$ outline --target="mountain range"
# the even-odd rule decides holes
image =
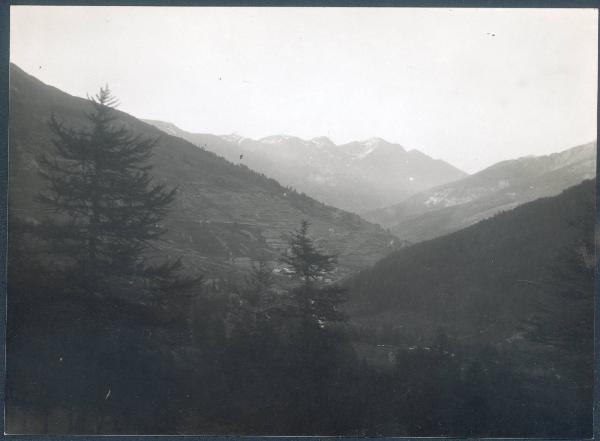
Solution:
[[[546,156],[531,156],[500,162],[472,175],[459,180],[423,191],[395,205],[363,214],[364,218],[388,228],[401,239],[411,242],[417,242],[441,236],[467,227],[502,211],[506,211],[535,199],[556,195],[567,188],[596,175],[596,141]]]
[[[467,339],[497,344],[519,339],[525,319],[541,305],[550,306],[550,292],[561,288],[550,282],[553,273],[563,275],[560,283],[571,283],[563,274],[574,276],[573,263],[563,261],[564,252],[583,253],[575,245],[588,238],[593,242],[596,180],[589,180],[569,188],[556,196],[538,199],[497,215],[454,233],[412,245],[393,252],[371,267],[362,271],[347,281],[350,294],[349,309],[354,320],[374,326],[400,327],[403,333],[430,344],[438,328],[443,328],[460,340]],[[572,265],[561,270],[565,264]]]
[[[352,434],[452,434],[448,427],[463,436],[513,436],[514,422],[522,417],[528,434],[588,434],[591,420],[595,198],[595,176],[596,142],[555,154],[504,161],[470,176],[448,164],[381,139],[337,145],[325,137],[308,140],[280,135],[254,140],[234,135],[189,134],[168,123],[141,120],[115,109],[115,123],[137,136],[157,140],[150,163],[154,180],[178,191],[164,224],[167,234],[152,245],[151,257],[181,259],[188,274],[203,275],[207,294],[181,316],[192,319],[170,320],[163,344],[145,321],[125,312],[127,324],[112,320],[93,322],[101,313],[87,305],[91,296],[74,296],[61,285],[48,287],[45,277],[30,278],[37,259],[51,258],[43,243],[34,242],[39,256],[26,251],[22,265],[12,258],[11,301],[13,350],[26,334],[27,348],[10,354],[12,376],[21,379],[8,395],[28,412],[42,413],[31,403],[31,391],[45,402],[58,389],[71,409],[84,409],[64,419],[105,422],[103,410],[94,415],[84,406],[96,395],[101,406],[114,405],[113,419],[124,409],[141,409],[144,425],[153,419],[155,398],[172,403],[173,427],[190,427],[189,433],[262,433],[259,426],[276,415],[295,421],[299,398],[306,398],[306,419],[299,420],[298,433],[305,433],[306,423],[322,417],[335,435],[341,408],[345,419],[365,426]],[[28,240],[16,227],[39,224],[46,212],[35,200],[45,183],[40,174],[39,157],[53,154],[53,133],[47,123],[51,116],[74,130],[86,130],[91,103],[48,86],[11,63],[9,94],[9,241]],[[285,237],[305,220],[311,222],[310,233],[320,251],[339,254],[337,271],[323,282],[337,281],[346,289],[347,299],[337,290],[315,290],[310,286],[288,293],[317,296],[308,302],[302,300],[298,323],[285,304],[272,317],[263,304],[289,299],[261,286],[251,295],[240,296],[242,283],[257,261],[270,262],[277,282],[287,278],[279,257],[290,246]],[[105,376],[92,375],[102,363],[84,364],[90,347],[95,357],[99,347],[109,354]],[[72,315],[58,303],[59,315],[38,305],[54,306],[56,297],[67,305],[85,304],[86,315]],[[141,354],[139,341],[152,341],[151,357]],[[334,319],[321,320],[307,305],[315,305]],[[254,409],[257,393],[271,404]],[[211,397],[222,397],[215,414]],[[530,331],[537,328],[543,338],[535,340]],[[52,412],[46,411],[44,433]],[[315,326],[303,327],[306,316]],[[557,346],[556,335],[568,343]],[[309,250],[305,263],[317,254]],[[108,340],[106,330],[118,331]],[[51,321],[37,320],[49,314]]]
[[[311,223],[311,234],[320,239],[318,243],[325,251],[339,254],[338,277],[342,277],[376,261],[399,245],[395,237],[356,215],[324,204],[283,186],[241,164],[234,164],[183,139],[164,132],[125,113],[117,111],[116,124],[127,128],[136,135],[157,140],[151,164],[156,181],[178,188],[177,198],[165,223],[167,234],[156,246],[158,254],[174,258],[181,257],[189,271],[204,274],[208,277],[231,277],[250,268],[253,260],[262,259],[276,265],[286,245],[284,236],[298,227],[303,218]],[[39,175],[38,159],[41,153],[52,151],[52,135],[47,124],[51,114],[68,127],[82,128],[86,122],[82,115],[92,107],[89,101],[69,95],[38,80],[12,63],[10,67],[9,174],[9,223],[18,219],[37,222],[44,213],[33,200],[44,184]]]
[[[243,164],[280,182],[327,204],[358,213],[391,205],[421,191],[465,177],[466,173],[443,161],[434,159],[417,150],[405,150],[401,145],[392,143],[380,138],[373,138],[365,141],[336,145],[327,137],[318,137],[308,140],[286,135],[271,136],[256,140],[234,135],[219,136],[186,132],[171,123],[152,120],[145,121],[172,135],[180,137],[217,154],[236,164]]]

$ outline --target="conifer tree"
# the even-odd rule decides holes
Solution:
[[[164,231],[160,224],[175,196],[175,189],[167,190],[164,185],[153,183],[148,163],[156,141],[131,134],[125,127],[117,126],[115,108],[116,103],[107,86],[91,99],[92,112],[85,114],[86,124],[82,129],[69,128],[52,116],[49,125],[54,137],[54,155],[45,155],[40,159],[41,175],[46,181],[47,188],[37,198],[53,216],[42,223],[41,234],[48,240],[53,254],[64,256],[63,268],[81,282],[80,288],[97,290],[106,278],[147,274],[152,268],[163,278],[175,265],[149,267],[145,264],[144,253],[150,242],[159,238]]]
[[[281,260],[288,268],[292,277],[302,283],[293,291],[301,314],[305,321],[322,322],[340,320],[342,316],[336,307],[345,301],[345,290],[335,285],[328,285],[326,279],[335,269],[338,258],[334,255],[324,253],[318,250],[308,233],[310,225],[308,221],[303,220],[299,228],[291,236],[288,242],[289,248]]]
[[[302,389],[294,392],[293,399],[296,404],[295,420],[291,423],[293,430],[308,430],[312,433],[316,433],[328,403],[328,396],[332,385],[338,381],[337,373],[348,362],[349,342],[345,334],[340,332],[336,324],[345,318],[337,307],[346,300],[344,289],[329,282],[328,278],[335,269],[337,260],[335,255],[327,254],[319,250],[309,235],[310,222],[303,220],[300,226],[289,238],[287,252],[280,260],[287,266],[292,278],[300,283],[291,292],[299,325],[292,334],[292,344],[295,348],[294,364],[298,369],[293,373],[295,382],[302,385]]]
[[[86,418],[96,414],[101,421],[105,415],[112,415],[115,424],[135,425],[136,412],[145,412],[139,405],[157,399],[161,392],[148,386],[161,375],[166,375],[167,358],[157,356],[168,341],[181,342],[190,339],[189,321],[190,297],[197,280],[178,276],[181,262],[156,262],[149,258],[149,248],[165,231],[162,224],[177,191],[152,180],[150,160],[156,141],[134,134],[120,123],[115,107],[117,103],[106,86],[88,102],[92,110],[84,114],[84,122],[73,128],[53,117],[49,121],[54,149],[39,158],[40,173],[47,186],[36,198],[48,214],[37,228],[37,233],[46,244],[45,265],[47,272],[52,274],[56,303],[64,330],[56,330],[53,339],[63,348],[61,353],[65,361],[59,370],[48,375],[50,379],[64,371],[69,373],[70,382],[64,391],[77,406],[71,433],[86,431]]]

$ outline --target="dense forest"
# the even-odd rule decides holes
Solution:
[[[36,218],[12,215],[9,220],[7,363],[7,433],[320,435],[457,436],[539,436],[582,437],[591,435],[595,181],[587,181],[552,198],[538,200],[451,235],[398,250],[366,270],[335,284],[338,256],[324,248],[310,221],[298,217],[296,226],[276,241],[278,256],[267,261],[256,255],[244,277],[214,279],[189,270],[174,253],[156,253],[152,245],[170,233],[167,220],[182,192],[157,179],[150,161],[158,140],[142,136],[119,123],[110,92],[104,88],[91,102],[91,111],[77,117],[87,122],[76,127],[57,117],[47,120],[53,147],[34,159],[42,188],[30,197],[41,213]],[[299,202],[308,204],[308,198],[297,196]],[[386,237],[374,229],[373,237]]]
[[[495,216],[458,232],[397,251],[346,281],[350,300],[346,308],[359,330],[362,339],[407,354],[419,350],[431,351],[442,342],[451,348],[449,352],[461,352],[488,373],[503,365],[495,379],[489,377],[486,381],[489,391],[486,399],[500,404],[506,396],[513,404],[502,403],[501,407],[536,409],[528,418],[531,425],[591,428],[592,413],[595,246],[595,206],[596,180],[590,180],[568,189],[558,196],[540,199]],[[511,375],[516,383],[502,385],[501,379]]]

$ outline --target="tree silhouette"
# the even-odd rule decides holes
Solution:
[[[61,349],[63,363],[47,375],[50,386],[59,374],[71,378],[64,391],[76,408],[69,432],[82,433],[90,428],[92,415],[100,432],[105,414],[112,416],[114,427],[135,427],[135,422],[151,411],[143,407],[165,393],[151,387],[152,382],[167,376],[166,357],[156,355],[166,343],[190,338],[189,321],[190,288],[196,284],[196,279],[178,276],[181,262],[154,262],[149,259],[149,248],[165,231],[161,224],[177,191],[153,182],[149,163],[156,140],[139,137],[117,123],[116,101],[106,86],[90,100],[92,111],[84,114],[85,123],[77,128],[68,127],[53,116],[48,122],[53,138],[54,151],[41,157],[39,163],[46,187],[36,198],[48,214],[35,231],[46,243],[45,266],[53,281],[51,292],[57,292],[52,308],[56,309],[61,329],[54,329],[50,337]]]
[[[292,291],[304,321],[315,321],[321,324],[326,321],[339,321],[342,317],[336,306],[346,301],[345,290],[338,286],[328,284],[327,276],[335,270],[337,259],[335,255],[323,253],[317,249],[313,241],[308,234],[310,223],[304,219],[300,226],[289,238],[287,251],[280,259],[288,268],[291,276],[302,284]]]
[[[47,184],[46,190],[38,196],[38,201],[57,216],[45,222],[45,235],[52,243],[54,253],[59,252],[69,257],[72,268],[77,270],[86,281],[89,288],[93,288],[107,275],[139,273],[146,269],[142,253],[151,241],[160,237],[164,231],[160,224],[175,196],[175,189],[167,191],[164,184],[153,184],[148,161],[151,157],[156,140],[146,139],[131,134],[125,127],[115,127],[116,115],[113,106],[117,103],[106,86],[91,100],[93,111],[85,114],[88,127],[83,129],[67,128],[53,116],[49,123],[51,131],[55,135],[53,156],[43,155],[40,161],[41,173]]]
[[[291,290],[299,325],[293,333],[295,350],[294,365],[297,369],[291,374],[295,385],[303,385],[295,388],[292,396],[296,407],[294,419],[291,423],[292,433],[307,431],[314,434],[324,422],[328,407],[328,395],[333,385],[338,381],[341,367],[354,361],[347,336],[335,325],[344,320],[344,316],[337,307],[346,300],[345,289],[329,283],[327,277],[335,270],[336,256],[320,252],[309,235],[309,222],[303,219],[299,228],[292,233],[288,240],[288,248],[280,260],[289,268],[290,276],[301,284]]]

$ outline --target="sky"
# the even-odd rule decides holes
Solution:
[[[502,160],[531,155],[545,155],[596,139],[597,63],[597,11],[592,9],[448,9],[412,8],[286,8],[47,6],[11,6],[10,61],[39,79],[73,95],[86,97],[107,83],[120,101],[120,109],[138,117],[172,122],[186,131],[219,134],[237,133],[254,139],[282,133],[306,138],[328,136],[337,144],[379,137],[445,160],[467,172],[475,172]]]

